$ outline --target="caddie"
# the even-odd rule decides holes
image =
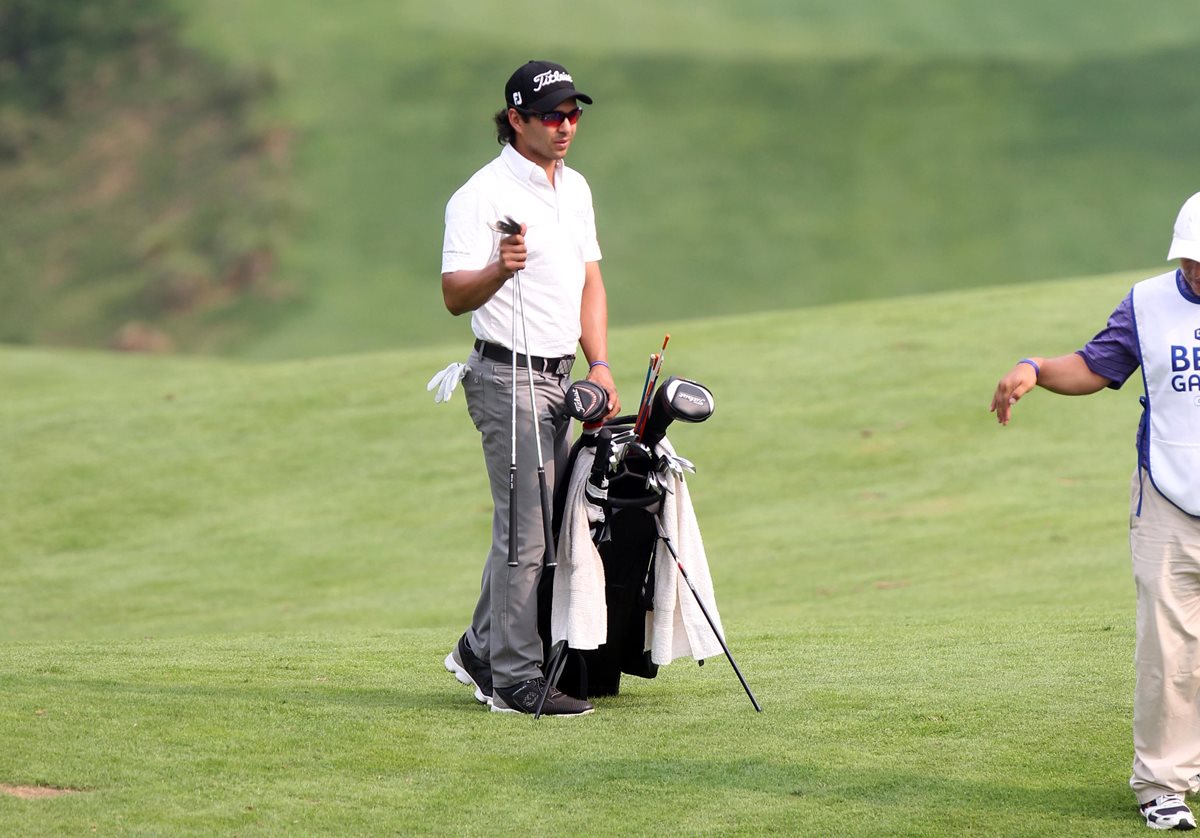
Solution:
[[[1131,480],[1130,539],[1136,594],[1136,679],[1133,720],[1134,760],[1130,782],[1147,825],[1156,829],[1192,830],[1197,823],[1184,798],[1200,789],[1200,195],[1187,199],[1178,215],[1167,259],[1180,261],[1178,269],[1137,283],[1112,313],[1105,328],[1076,353],[1052,358],[1031,357],[1020,360],[998,383],[990,405],[1000,424],[1008,424],[1014,403],[1036,386],[1065,395],[1083,395],[1121,386],[1140,366],[1145,390],[1137,440],[1137,465]]]

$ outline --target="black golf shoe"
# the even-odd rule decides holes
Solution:
[[[488,663],[477,657],[471,648],[464,633],[453,650],[444,660],[445,669],[454,674],[457,680],[474,688],[474,698],[482,704],[491,704],[493,695],[493,687],[491,671]]]
[[[496,687],[490,708],[492,712],[504,712],[532,714],[536,712],[538,700],[546,682],[544,678],[535,678],[510,687]],[[594,706],[586,701],[574,698],[563,693],[555,687],[550,687],[541,711],[543,715],[568,716],[580,716],[594,712]]]

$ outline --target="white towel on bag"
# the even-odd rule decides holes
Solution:
[[[578,451],[568,487],[556,554],[558,564],[554,576],[552,593],[551,638],[553,644],[565,639],[571,648],[581,650],[596,649],[607,640],[607,614],[604,567],[599,552],[591,539],[589,511],[596,509],[586,502],[585,491],[594,456],[594,448],[582,447]]]
[[[553,584],[551,639],[555,643],[565,639],[572,649],[598,649],[607,639],[607,612],[603,564],[588,527],[597,508],[586,502],[585,491],[595,451],[585,446],[579,450],[569,482],[557,550],[558,565]],[[682,656],[700,660],[722,654],[721,645],[661,539],[655,547],[655,581],[654,610],[646,612],[646,647],[654,664],[665,665]],[[672,474],[658,514],[661,531],[669,538],[691,580],[723,637],[723,630],[716,604],[708,562],[687,486],[681,474]],[[675,450],[665,437],[656,448],[656,453],[675,457]]]
[[[681,656],[700,660],[723,654],[721,646],[690,589],[675,565],[675,560],[661,539],[656,548],[654,610],[647,613],[647,648],[654,663],[665,666]],[[724,632],[716,605],[711,575],[703,543],[686,482],[681,475],[675,474],[669,484],[672,491],[664,495],[659,516],[662,533],[671,541],[683,566],[722,636]],[[664,438],[656,448],[656,453],[676,456],[670,441]]]

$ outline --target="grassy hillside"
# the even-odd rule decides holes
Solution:
[[[532,55],[561,58],[596,98],[570,159],[594,184],[614,324],[637,325],[661,316],[706,317],[1127,269],[1162,256],[1175,209],[1194,190],[1191,139],[1200,127],[1200,109],[1182,71],[1200,27],[1168,0],[1126,6],[926,0],[884,7],[866,2],[581,2],[555,13],[561,36],[547,48],[536,3],[461,3],[452,15],[437,4],[370,0],[337,6],[312,2],[128,0],[56,7],[32,0],[0,0],[0,343],[153,348],[274,359],[429,345],[466,337],[468,323],[444,315],[437,286],[442,212],[450,192],[496,153],[489,120],[506,73]],[[64,37],[33,39],[34,20],[69,22]]]
[[[590,177],[596,198],[614,324],[643,324],[666,312],[681,318],[736,313],[1132,268],[1164,256],[1171,222],[1180,202],[1195,190],[1190,139],[1200,127],[1200,110],[1182,71],[1198,26],[1165,0],[1132,7],[927,1],[884,7],[871,3],[578,3],[556,12],[554,48],[532,22],[545,13],[540,5],[466,3],[449,16],[440,5],[371,1],[336,7],[317,3],[216,1],[189,8],[193,43],[236,64],[265,62],[282,82],[271,117],[293,127],[296,186],[306,201],[296,241],[283,258],[283,273],[303,290],[303,311],[271,332],[239,343],[238,351],[260,358],[434,344],[467,334],[467,324],[443,315],[438,287],[442,210],[451,191],[497,152],[488,122],[507,72],[526,58],[550,54],[566,63],[598,103],[586,116],[570,160]]]
[[[291,290],[273,271],[277,250],[285,243],[288,202],[283,176],[287,166],[287,133],[257,120],[256,105],[269,91],[270,81],[253,62],[234,70],[179,43],[180,18],[162,0],[102,0],[86,4],[51,4],[28,0],[0,0],[0,343],[65,345],[146,350],[217,351],[255,334],[285,311]]]
[[[753,715],[726,663],[671,665],[654,682],[630,681],[590,719],[539,725],[482,713],[439,664],[473,605],[490,515],[475,440],[460,397],[436,407],[423,387],[430,374],[462,351],[456,346],[257,365],[198,359],[152,359],[30,349],[0,349],[0,448],[8,457],[0,493],[0,786],[61,786],[77,792],[41,801],[0,796],[0,831],[32,835],[97,830],[141,833],[526,834],[531,815],[546,833],[645,834],[666,820],[682,833],[739,834],[879,834],[1133,835],[1141,831],[1127,787],[1133,618],[1124,529],[1137,403],[1133,389],[1076,400],[1037,393],[1021,403],[1012,426],[1000,430],[986,410],[995,379],[1022,354],[1067,352],[1086,341],[1137,276],[1123,275],[704,320],[673,320],[614,330],[614,368],[628,399],[639,384],[646,353],[670,330],[667,372],[695,377],[715,390],[718,411],[708,423],[672,432],[676,447],[700,466],[691,484],[731,645],[767,711]]]

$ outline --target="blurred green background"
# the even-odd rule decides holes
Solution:
[[[465,340],[469,326],[443,313],[439,284],[442,212],[451,192],[498,151],[490,123],[508,73],[530,57],[560,60],[594,98],[569,159],[593,184],[614,324],[771,310],[850,300],[1140,268],[1164,258],[1172,214],[1190,193],[1200,112],[1186,63],[1200,23],[1171,0],[1116,4],[918,0],[897,5],[850,0],[717,2],[577,2],[548,12],[541,3],[267,0],[100,0],[84,3],[0,0],[0,342],[203,352],[262,358],[301,357]]]
[[[1199,117],[1188,61],[1200,24],[1177,3],[793,0],[531,3],[269,0],[0,0],[0,696],[0,834],[523,834],[597,834],[811,835],[1130,835],[1144,831],[1127,786],[1134,617],[1124,531],[1139,388],[1078,400],[1031,396],[1002,432],[986,410],[996,378],[1023,353],[1068,353],[1090,337],[1134,281],[1164,268],[1172,218],[1192,191]],[[439,282],[443,206],[456,187],[498,152],[490,122],[508,73],[530,57],[561,60],[594,98],[569,159],[593,184],[610,302],[610,359],[627,406],[643,382],[646,354],[673,332],[666,373],[698,377],[717,393],[718,411],[702,428],[672,428],[672,440],[700,469],[691,484],[729,640],[767,711],[753,715],[727,665],[676,666],[606,702],[582,727],[529,729],[485,714],[440,665],[474,604],[492,513],[474,432],[461,400],[435,407],[424,387],[432,371],[466,352],[469,322],[444,312]],[[13,798],[11,786],[76,792],[38,802]]]

